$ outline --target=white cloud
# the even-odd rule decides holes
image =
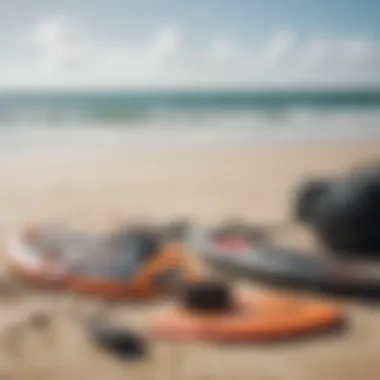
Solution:
[[[295,38],[294,34],[288,31],[283,31],[275,35],[269,42],[267,46],[262,53],[262,58],[266,64],[276,64],[286,56],[291,50],[293,46]]]
[[[343,50],[347,58],[360,61],[363,60],[371,59],[376,48],[375,44],[370,41],[368,41],[361,39],[355,39],[342,44]]]
[[[313,41],[309,43],[309,45],[305,48],[303,53],[300,58],[301,58],[301,63],[306,66],[311,67],[316,67],[320,65],[330,56],[334,53],[334,49],[331,49],[331,44],[328,43],[328,41],[319,40]]]
[[[49,17],[41,21],[33,28],[31,33],[32,39],[39,45],[51,47],[76,45],[86,39],[86,30],[80,23],[73,18],[67,15],[58,15]]]
[[[221,37],[217,39],[211,44],[210,51],[210,55],[215,61],[220,62],[227,61],[232,58],[236,56],[237,53],[235,47],[236,46],[234,42],[228,37]]]
[[[173,27],[169,28],[166,28],[158,33],[153,40],[149,50],[150,53],[149,58],[154,60],[157,63],[165,63],[169,61],[174,58],[181,46],[181,39],[180,32],[178,27]]]
[[[0,87],[7,87],[102,87],[211,86],[316,85],[329,85],[380,84],[380,47],[378,42],[356,37],[343,39],[314,39],[299,45],[297,35],[288,31],[280,31],[264,42],[262,47],[241,46],[227,35],[208,41],[208,48],[201,52],[187,48],[180,29],[174,26],[161,29],[149,40],[137,46],[129,43],[115,44],[106,43],[90,33],[88,29],[79,21],[67,15],[59,15],[46,18],[37,23],[26,33],[18,50],[14,50],[8,57],[0,57]]]

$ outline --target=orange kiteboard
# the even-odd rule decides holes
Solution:
[[[81,276],[70,275],[67,281],[67,288],[71,291],[84,294],[91,294],[108,299],[130,299],[143,300],[153,298],[168,293],[180,283],[189,283],[201,279],[204,274],[204,268],[198,261],[185,251],[181,245],[173,244],[169,244],[162,247],[160,252],[150,261],[149,261],[127,281],[113,280],[109,278]]]
[[[190,310],[182,306],[178,306],[156,317],[152,323],[150,331],[153,337],[170,340],[198,340],[228,342],[275,340],[294,337],[301,335],[315,332],[338,326],[343,322],[344,318],[343,312],[336,306],[325,302],[298,296],[287,296],[274,293],[270,294],[235,294],[232,309],[213,313]]]
[[[34,239],[44,233],[43,228],[26,229],[14,238],[8,248],[10,267],[17,276],[31,283],[48,287],[56,287],[79,293],[110,299],[139,299],[143,300],[167,294],[180,283],[190,282],[202,278],[204,269],[200,262],[186,251],[183,245],[169,242],[157,245],[155,249],[145,258],[141,258],[137,249],[120,251],[114,256],[112,250],[106,243],[103,247],[101,254],[97,254],[96,244],[89,245],[89,238],[79,234],[85,244],[85,249],[76,242],[69,247],[68,242],[74,241],[73,235],[61,232],[60,241],[55,234],[50,233],[50,242],[39,245],[35,243]],[[131,256],[133,261],[128,261]]]

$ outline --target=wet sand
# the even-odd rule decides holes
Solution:
[[[0,160],[0,229],[3,241],[24,222],[58,219],[95,231],[111,228],[121,222],[137,218],[155,221],[166,221],[171,218],[189,216],[195,221],[207,224],[231,217],[243,217],[250,220],[266,223],[281,221],[287,218],[293,187],[301,179],[311,175],[334,174],[370,159],[380,158],[380,143],[287,143],[265,143],[215,148],[191,148],[93,154],[60,157],[6,158]],[[350,301],[339,301],[347,310],[351,325],[345,334],[293,343],[266,346],[254,345],[243,347],[218,347],[202,344],[177,345],[153,342],[151,359],[138,363],[121,364],[111,360],[89,344],[76,324],[70,321],[63,309],[63,303],[68,298],[33,292],[18,297],[0,298],[2,313],[0,379],[115,379],[124,377],[138,379],[217,379],[226,378],[266,380],[351,380],[355,379],[378,380],[380,376],[378,353],[380,349],[380,310],[376,306]],[[6,336],[12,323],[23,318],[31,308],[41,304],[53,310],[53,335],[45,337],[30,331],[26,333],[22,352],[11,357],[7,349]],[[127,323],[142,327],[153,311],[163,305],[140,306],[122,305],[114,311]],[[296,235],[286,233],[283,238],[292,244],[301,244]]]

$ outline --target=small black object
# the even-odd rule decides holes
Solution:
[[[323,197],[315,209],[313,226],[316,234],[322,243],[330,249],[332,253],[341,256],[358,256],[363,258],[380,259],[380,166],[370,166],[357,169],[336,181],[334,183]]]
[[[299,221],[307,224],[312,222],[315,208],[322,198],[327,192],[330,185],[330,181],[326,179],[313,179],[301,184],[297,190],[296,190],[293,208],[293,217]]]
[[[181,301],[187,309],[196,311],[212,313],[219,312],[224,312],[230,310],[233,303],[230,289],[226,283],[214,280],[207,280],[205,281],[199,282],[187,285],[183,291]]]
[[[103,321],[96,323],[92,323],[88,325],[89,334],[91,339],[99,346],[108,353],[119,359],[127,360],[128,359],[141,359],[147,355],[147,350],[146,343],[143,338],[133,331],[116,326],[113,325],[108,322]]]

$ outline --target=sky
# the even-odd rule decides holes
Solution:
[[[380,86],[380,0],[374,0],[115,0],[0,0],[0,88],[60,88],[64,89],[111,88],[213,88],[240,87],[248,88],[269,87],[363,87]]]

